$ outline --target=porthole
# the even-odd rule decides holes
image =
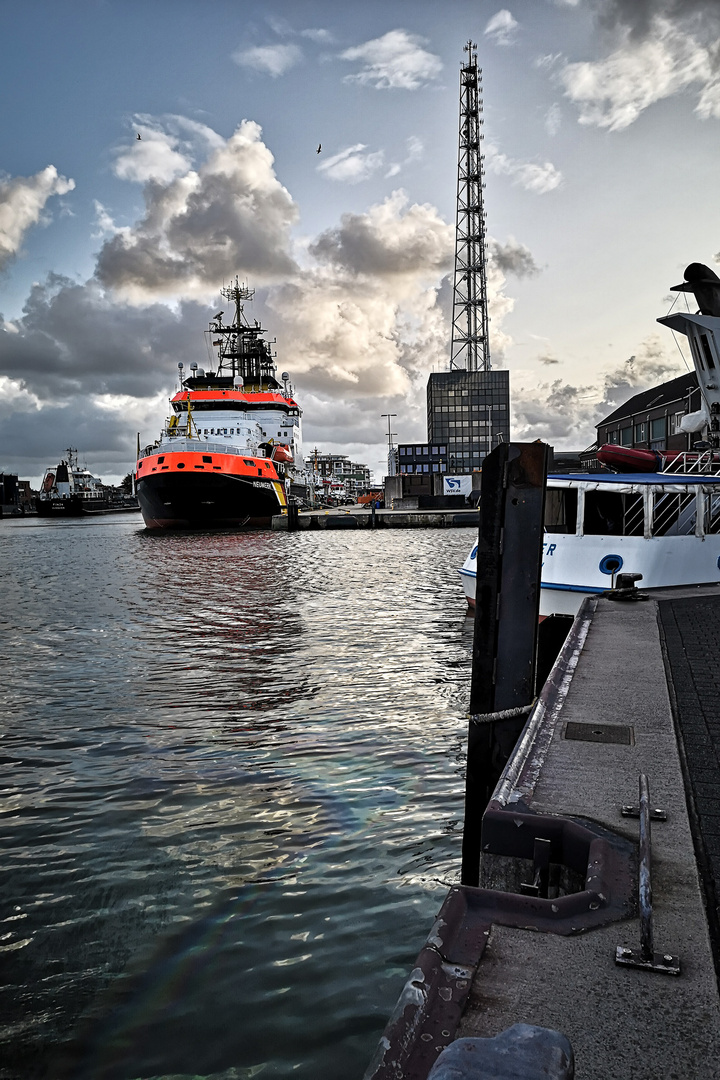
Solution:
[[[180,462],[177,464],[177,468],[179,469],[183,469],[185,468],[185,464],[184,462]]]

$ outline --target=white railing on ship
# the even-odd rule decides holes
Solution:
[[[178,445],[169,448],[160,442],[149,445],[140,450],[139,457],[143,458],[160,452],[181,452],[201,449],[206,452],[213,453],[221,453],[240,456],[248,456],[253,457],[257,456],[257,450],[253,450],[249,447],[239,448],[233,445],[212,441],[208,439],[189,438],[184,434],[169,434],[165,433],[165,437],[177,441]]]
[[[693,451],[684,452],[666,464],[662,471],[665,474],[700,474],[710,476],[720,476],[720,454],[715,450]]]

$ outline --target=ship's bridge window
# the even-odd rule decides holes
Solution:
[[[585,495],[585,506],[583,530],[586,535],[619,535],[642,536],[644,532],[643,495],[605,491],[587,491]]]
[[[695,531],[697,512],[695,491],[681,493],[663,492],[656,492],[654,497],[652,531],[654,536],[673,535],[692,535]]]
[[[575,534],[576,530],[577,510],[577,491],[573,489],[555,488],[548,488],[546,493],[545,516],[544,521],[545,529],[550,532]]]

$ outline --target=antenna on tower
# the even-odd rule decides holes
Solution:
[[[484,157],[481,152],[482,102],[480,94],[482,87],[482,72],[477,65],[477,45],[470,40],[463,48],[469,57],[461,67],[456,232],[452,332],[450,370],[459,369],[474,371],[490,369],[487,302],[485,236],[486,217],[483,203],[484,175]]]

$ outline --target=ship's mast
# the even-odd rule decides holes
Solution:
[[[464,49],[469,59],[461,66],[460,89],[460,108],[453,315],[450,369],[463,369],[468,371],[489,370],[490,366],[486,281],[485,228],[483,156],[480,147],[483,137],[480,130],[482,126],[482,73],[477,64],[477,45],[469,40]]]
[[[234,305],[235,317],[231,325],[223,324],[222,317],[225,312],[220,311],[210,323],[210,333],[222,336],[212,344],[219,347],[219,373],[225,369],[233,378],[240,377],[246,386],[274,387],[278,385],[275,375],[275,363],[268,343],[263,336],[265,332],[257,321],[251,326],[244,313],[244,303],[253,298],[255,291],[240,283],[236,277],[235,284],[223,288],[220,294]]]

